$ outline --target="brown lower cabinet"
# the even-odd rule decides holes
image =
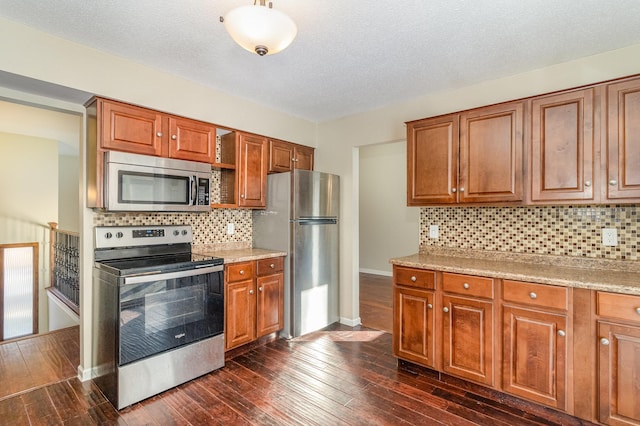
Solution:
[[[283,273],[284,257],[278,257],[253,261],[239,262],[225,265],[225,349],[228,350],[253,341],[261,337],[282,329],[284,325],[284,277]]]
[[[614,425],[640,425],[640,296],[601,292],[550,285],[463,275],[394,265],[394,333],[393,337],[394,353],[397,357],[560,410],[584,419]]]

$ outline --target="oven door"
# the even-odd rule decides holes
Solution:
[[[209,266],[204,268],[140,276],[126,277],[119,288],[119,365],[122,366],[144,358],[223,333],[224,329],[224,291],[223,266]]]

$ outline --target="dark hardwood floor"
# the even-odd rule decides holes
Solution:
[[[440,378],[433,372],[410,365],[400,369],[391,353],[391,334],[360,327],[335,326],[289,341],[279,339],[237,355],[226,361],[225,367],[118,412],[109,404],[91,381],[82,383],[75,378],[67,378],[0,400],[0,425],[95,425],[234,425],[255,424],[282,425],[286,424],[319,425],[395,425],[404,424],[427,425],[445,424],[454,425],[576,425],[582,423],[573,417],[451,378]],[[7,370],[0,370],[0,386],[4,387],[13,376],[5,376]]]
[[[391,333],[393,324],[392,317],[392,277],[365,273],[359,273],[360,284],[359,296],[360,308],[360,316],[362,325],[374,329],[386,331]]]

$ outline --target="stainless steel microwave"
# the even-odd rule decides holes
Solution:
[[[104,191],[105,209],[109,211],[193,212],[210,211],[211,164],[142,155],[109,150],[105,154],[104,173]]]

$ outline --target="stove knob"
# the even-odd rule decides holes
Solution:
[[[111,232],[107,232],[105,235],[105,238],[108,239],[112,238],[112,234]]]
[[[173,233],[174,236],[178,236],[179,235],[179,231],[178,230],[174,230]]]
[[[121,238],[125,235],[121,232],[117,232],[116,234],[116,238]]]
[[[185,236],[189,233],[188,232],[187,230],[183,230],[182,233],[183,236]]]

